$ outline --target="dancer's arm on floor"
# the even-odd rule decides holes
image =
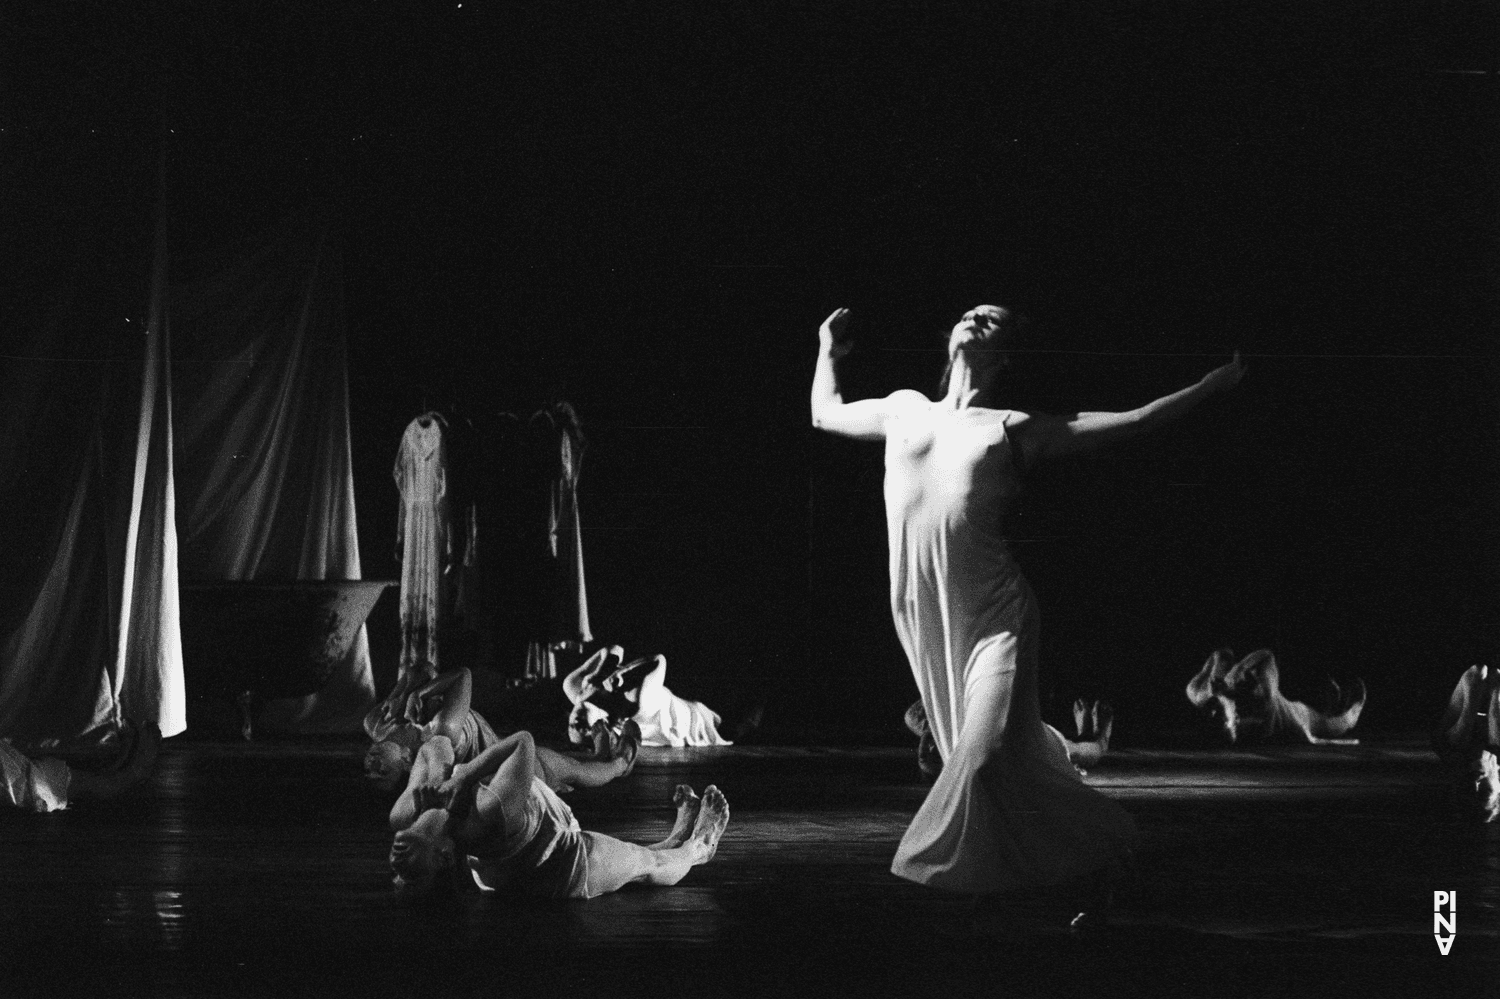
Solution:
[[[1193,385],[1129,411],[1119,412],[1082,412],[1066,416],[1039,414],[1021,414],[1011,429],[1029,464],[1037,459],[1056,457],[1110,445],[1159,428],[1179,419],[1208,397],[1234,387],[1244,375],[1246,369],[1237,351],[1230,362],[1210,372]]]
[[[836,362],[853,348],[847,333],[848,310],[841,308],[832,313],[820,328],[820,341],[810,400],[811,419],[813,427],[843,436],[861,440],[884,440],[886,419],[902,406],[929,401],[914,390],[901,390],[883,398],[844,402],[839,383]]]
[[[439,736],[426,741],[420,748],[409,775],[407,785],[392,807],[389,819],[392,829],[396,831],[409,827],[421,813],[426,802],[418,799],[424,795],[424,790],[440,787],[449,777],[454,767],[454,747],[446,737]]]

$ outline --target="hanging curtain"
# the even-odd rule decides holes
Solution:
[[[159,226],[146,330],[133,336],[108,335],[93,326],[99,319],[78,306],[79,289],[100,278],[90,270],[89,232],[80,232],[71,265],[59,267],[64,296],[35,327],[21,353],[0,356],[0,545],[8,552],[6,582],[0,593],[0,736],[37,743],[82,737],[117,727],[121,719],[156,723],[168,737],[185,728],[185,699],[177,601],[170,390],[165,283],[167,249]]]
[[[182,536],[181,562],[184,581],[360,579],[348,415],[348,389],[340,259],[326,230],[312,223],[288,222],[276,231],[226,255],[222,264],[200,266],[200,277],[172,287],[179,519]],[[285,732],[355,731],[375,697],[366,633],[362,625],[348,654],[319,694],[267,703],[258,723]]]

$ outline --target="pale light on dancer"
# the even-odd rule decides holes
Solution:
[[[472,674],[466,667],[445,673],[401,698],[398,692],[372,708],[363,722],[372,743],[364,759],[365,774],[378,789],[391,792],[406,784],[421,745],[439,736],[447,740],[456,763],[466,763],[502,740],[484,717],[472,707]],[[617,736],[601,724],[594,728],[595,759],[579,759],[539,745],[535,750],[551,789],[563,793],[577,787],[597,787],[630,773],[640,750],[641,732],[632,722],[627,722]]]
[[[1117,442],[1174,420],[1211,395],[1237,385],[1245,370],[1238,356],[1193,385],[1129,412],[1051,416],[998,408],[997,380],[1021,320],[1007,309],[987,304],[968,311],[950,332],[943,398],[935,401],[912,389],[846,404],[840,392],[836,361],[850,350],[847,309],[836,310],[824,323],[810,399],[813,426],[854,439],[884,442],[892,610],[895,626],[912,668],[943,768],[898,848],[891,870],[902,878],[956,892],[977,894],[1065,883],[1094,876],[1102,890],[1109,872],[1128,858],[1136,840],[1135,824],[1118,804],[1085,785],[1040,716],[1038,697],[1039,616],[1033,595],[1001,533],[1001,519],[1017,494],[1023,474],[1042,461]],[[1107,899],[1098,898],[1074,922],[1085,926]]]
[[[1500,672],[1486,665],[1476,663],[1462,674],[1446,706],[1432,740],[1435,753],[1452,774],[1464,807],[1485,823],[1500,822]]]
[[[601,721],[616,730],[628,719],[635,722],[641,733],[641,745],[658,747],[721,746],[733,744],[718,733],[721,716],[702,703],[677,696],[665,686],[666,656],[656,654],[625,661],[623,648],[617,645],[600,648],[564,679],[563,689],[573,706],[568,725],[569,738],[576,743],[585,742]]]
[[[442,875],[464,864],[481,891],[501,890],[552,898],[588,899],[634,883],[674,885],[694,867],[713,858],[729,817],[727,802],[716,787],[708,786],[700,800],[686,784],[676,788],[677,821],[666,839],[648,847],[581,830],[569,807],[551,791],[530,732],[520,731],[490,747],[469,763],[454,765],[449,741],[438,736],[422,746],[408,786],[391,811],[390,823],[396,831],[389,859],[398,891],[407,895],[425,894]]]

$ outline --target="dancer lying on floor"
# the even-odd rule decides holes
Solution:
[[[1348,735],[1358,722],[1367,697],[1364,683],[1356,678],[1347,694],[1330,678],[1332,712],[1321,712],[1302,702],[1288,699],[1281,693],[1277,660],[1269,649],[1260,649],[1238,660],[1231,649],[1216,650],[1185,688],[1189,701],[1216,725],[1228,742],[1286,740],[1316,744],[1356,745],[1359,740]]]
[[[988,893],[1094,878],[1102,886],[1110,870],[1127,860],[1137,837],[1133,822],[1118,804],[1085,785],[1041,720],[1038,700],[1039,616],[1034,596],[1002,533],[1002,522],[1029,472],[1044,462],[1124,440],[1182,417],[1199,402],[1238,383],[1244,371],[1238,357],[1187,388],[1129,412],[1089,412],[1057,417],[1005,409],[1000,377],[1022,320],[1008,309],[984,304],[965,313],[948,336],[948,368],[938,401],[912,390],[845,403],[839,385],[837,361],[850,350],[847,309],[837,310],[823,322],[810,399],[813,426],[853,439],[883,442],[892,613],[944,765],[896,852],[892,872],[909,880],[957,892]]]
[[[547,761],[538,754],[531,734],[522,730],[489,747],[468,763],[455,763],[450,742],[439,736],[422,745],[407,788],[391,811],[390,823],[396,831],[389,859],[397,889],[404,894],[424,894],[445,872],[455,870],[461,856],[476,884],[484,891],[504,890],[552,898],[589,899],[635,882],[674,885],[693,867],[712,859],[729,817],[727,802],[715,786],[708,786],[701,800],[684,784],[676,788],[677,820],[668,838],[649,847],[582,830],[567,805],[552,792]]]
[[[119,755],[113,765],[98,771],[70,764],[54,757],[34,759],[20,752],[7,739],[0,739],[0,777],[4,778],[0,791],[0,803],[30,811],[47,812],[66,809],[70,803],[108,800],[117,797],[151,775],[162,739],[159,728],[153,723],[126,726]]]
[[[419,749],[426,742],[441,735],[450,745],[457,763],[466,763],[501,740],[484,717],[472,708],[472,675],[466,667],[443,674],[405,696],[404,703],[393,697],[374,706],[364,720],[365,731],[374,742],[365,755],[365,771],[370,780],[383,791],[393,791],[405,785]],[[555,781],[549,785],[556,791],[565,792],[577,787],[598,787],[631,772],[640,746],[640,731],[632,725],[613,735],[600,726],[593,733],[595,750],[593,759],[576,759],[543,746],[536,749]]]
[[[666,659],[663,655],[642,656],[625,663],[621,646],[607,646],[596,651],[564,680],[564,691],[574,706],[569,720],[568,733],[574,743],[587,742],[595,725],[602,720],[617,731],[626,719],[633,719],[641,729],[643,745],[672,747],[730,745],[717,731],[722,718],[703,703],[678,697],[665,687]]]
[[[1470,807],[1486,823],[1500,819],[1500,729],[1500,671],[1484,665],[1473,665],[1464,672],[1454,690],[1433,737],[1433,747],[1441,762],[1452,772],[1466,807]]]

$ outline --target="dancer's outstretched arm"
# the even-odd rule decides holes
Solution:
[[[1230,362],[1208,373],[1197,383],[1135,409],[1123,412],[1084,412],[1066,416],[1035,414],[1023,416],[1012,425],[1012,432],[1023,451],[1028,463],[1106,446],[1159,428],[1180,418],[1209,396],[1233,388],[1245,374],[1246,369],[1237,351]]]
[[[841,308],[834,311],[823,323],[819,335],[820,342],[811,394],[811,419],[814,427],[837,434],[861,440],[884,440],[886,418],[900,406],[929,400],[914,390],[900,390],[884,398],[844,402],[838,381],[837,362],[853,348],[847,329],[849,310]]]

